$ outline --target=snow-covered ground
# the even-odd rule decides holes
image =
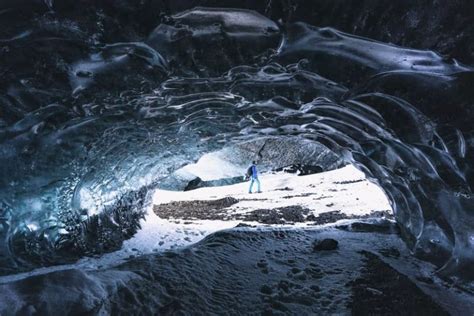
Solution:
[[[186,192],[158,190],[154,194],[152,204],[141,224],[142,228],[130,239],[124,242],[123,247],[119,250],[102,256],[98,258],[84,258],[75,264],[41,268],[30,272],[0,277],[0,283],[22,278],[26,276],[71,268],[95,269],[116,265],[131,257],[139,255],[184,247],[202,240],[206,236],[220,230],[231,228],[236,226],[243,221],[237,220],[197,220],[163,219],[158,217],[152,210],[154,205],[176,201],[209,200],[230,196],[240,201],[228,209],[229,213],[243,213],[258,209],[299,205],[309,209],[315,214],[338,210],[343,214],[354,215],[360,215],[369,214],[373,211],[391,210],[388,200],[380,188],[366,179],[363,173],[349,165],[343,168],[323,173],[304,176],[282,172],[261,174],[260,178],[263,193],[257,194],[248,194],[248,182],[226,186],[202,188]],[[211,175],[207,175],[208,180],[222,175],[215,172]],[[307,223],[296,223],[293,227],[304,226]],[[246,224],[260,225],[254,221]],[[199,169],[202,177],[204,169]]]
[[[153,199],[153,205],[179,201],[211,200],[226,197],[238,198],[238,202],[227,209],[228,213],[243,213],[262,208],[275,208],[295,205],[299,205],[312,210],[315,215],[326,212],[338,210],[347,215],[367,215],[375,211],[392,210],[388,200],[383,191],[376,185],[367,180],[364,174],[350,164],[343,168],[323,173],[304,176],[286,173],[262,174],[260,178],[263,193],[257,194],[248,194],[248,182],[226,186],[202,188],[184,192],[178,191],[156,190]],[[208,235],[219,230],[231,228],[239,224],[241,220],[203,220],[161,219],[151,209],[142,223],[142,229],[131,239],[125,242],[120,257],[127,257],[134,252],[143,253],[179,248],[196,242]],[[305,226],[307,223],[299,223],[294,226]],[[246,224],[260,225],[254,221]]]
[[[385,194],[378,186],[367,180],[364,174],[353,166],[349,165],[340,169],[317,174],[302,176],[282,172],[264,174],[259,177],[262,187],[262,194],[248,194],[249,182],[219,187],[208,187],[184,192],[157,190],[154,195],[153,201],[155,205],[179,201],[188,201],[211,200],[227,197],[236,198],[239,202],[226,209],[228,213],[244,213],[258,209],[270,209],[298,205],[311,210],[314,216],[324,212],[340,210],[345,215],[362,215],[369,214],[373,211],[392,210]],[[256,183],[253,190],[256,191]],[[225,227],[226,223],[220,223]]]
[[[275,208],[294,205],[299,205],[311,209],[316,215],[325,212],[339,210],[344,214],[353,215],[367,215],[374,211],[391,210],[388,200],[382,190],[376,185],[367,180],[362,172],[350,165],[343,168],[318,174],[303,176],[288,173],[262,174],[260,178],[263,193],[248,195],[248,182],[227,186],[203,188],[185,192],[177,191],[156,190],[153,199],[153,205],[178,201],[209,200],[230,196],[240,201],[228,208],[228,212],[242,213],[257,209],[268,208]],[[142,229],[132,238],[124,243],[122,250],[113,254],[124,258],[135,253],[147,253],[183,247],[196,242],[216,231],[234,227],[242,221],[236,220],[182,220],[178,218],[173,220],[161,219],[150,209],[142,224]],[[259,225],[256,221],[247,224]],[[306,225],[302,223],[296,226]]]

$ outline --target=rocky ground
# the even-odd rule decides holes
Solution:
[[[360,215],[348,215],[339,210],[319,213],[316,217],[313,213],[311,209],[296,205],[287,206],[269,209],[256,209],[243,214],[238,214],[222,211],[239,202],[239,200],[229,197],[220,199],[214,200],[192,201],[181,201],[155,205],[153,209],[156,215],[163,219],[204,220],[235,220],[255,222],[262,224],[282,224],[306,223],[309,225],[321,225],[336,222],[343,219],[349,219],[372,218],[378,217],[387,218],[393,218],[393,215],[388,211],[373,211],[368,214]],[[249,199],[242,199],[241,201],[249,201]],[[292,198],[296,196],[290,196],[287,198]]]

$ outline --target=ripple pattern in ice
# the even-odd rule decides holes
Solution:
[[[138,229],[150,189],[175,170],[205,153],[231,143],[263,136],[298,136],[324,145],[361,169],[384,189],[390,199],[405,240],[416,255],[436,263],[446,273],[462,272],[474,259],[474,205],[472,195],[474,142],[472,124],[474,97],[470,84],[474,75],[472,68],[432,52],[404,48],[298,22],[282,27],[254,11],[198,8],[166,18],[150,34],[131,40],[122,35],[112,44],[108,32],[116,26],[101,13],[91,18],[77,17],[77,21],[60,15],[35,13],[29,22],[8,27],[0,42],[8,46],[1,66],[8,66],[0,95],[0,205],[1,269],[6,273],[35,266],[72,261],[82,256],[116,249]]]

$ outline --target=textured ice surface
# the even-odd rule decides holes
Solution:
[[[265,137],[295,137],[324,146],[347,163],[352,163],[382,187],[389,198],[406,244],[419,257],[433,262],[448,274],[469,275],[474,257],[472,184],[474,180],[472,117],[472,68],[433,52],[400,47],[298,22],[281,27],[267,17],[247,10],[201,9],[163,17],[152,28],[140,27],[142,22],[120,24],[105,11],[43,12],[35,7],[21,9],[1,10],[2,36],[0,119],[0,266],[4,274],[52,264],[72,262],[82,257],[116,250],[138,231],[153,189],[168,182],[175,171],[209,153],[230,145]]]

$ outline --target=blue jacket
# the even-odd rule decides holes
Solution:
[[[252,178],[257,178],[258,174],[257,168],[256,165],[251,164],[253,165],[251,165],[252,175],[251,174]]]

